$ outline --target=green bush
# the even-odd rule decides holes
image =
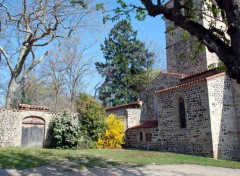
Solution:
[[[64,112],[61,116],[54,119],[52,123],[52,144],[54,148],[65,148],[63,149],[70,148],[77,148],[79,143],[83,137],[82,137],[80,129],[80,125],[77,117],[73,117],[68,113]]]
[[[79,115],[79,122],[81,125],[81,129],[82,133],[89,137],[93,142],[97,142],[98,140],[102,135],[105,130],[105,124],[104,120],[106,116],[106,115],[105,111],[101,104],[97,102],[94,98],[86,94],[80,94],[76,102]]]
[[[77,117],[73,117],[66,111],[61,115],[53,120],[50,124],[47,136],[47,140],[45,141],[44,146],[48,148],[78,148],[82,149],[91,148],[96,148],[97,142],[102,135],[105,130],[106,126],[104,121],[106,114],[104,109],[101,104],[97,102],[94,98],[86,94],[80,94],[76,102],[79,115]]]
[[[88,135],[84,134],[83,134],[79,142],[78,143],[78,148],[81,149],[92,149],[96,148],[97,145],[95,140],[94,142]]]

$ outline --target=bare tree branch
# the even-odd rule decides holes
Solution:
[[[0,51],[4,56],[7,62],[9,68],[12,73],[13,71],[13,70],[12,66],[10,62],[10,59],[4,49],[0,46]]]

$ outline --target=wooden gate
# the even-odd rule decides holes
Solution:
[[[22,136],[21,145],[24,147],[42,147],[43,145],[44,136],[45,132],[45,122],[42,118],[36,117],[28,117],[24,119],[22,125]]]

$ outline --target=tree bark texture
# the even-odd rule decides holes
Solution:
[[[8,91],[7,93],[5,107],[8,109],[10,109],[12,104],[12,99],[13,99],[18,86],[16,81],[16,77],[14,76],[12,76],[10,81],[8,85]]]

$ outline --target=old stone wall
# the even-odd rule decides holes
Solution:
[[[120,109],[118,109],[108,110],[106,111],[107,115],[112,114],[117,114],[119,116],[126,116],[126,109],[124,108]]]
[[[232,85],[233,91],[233,98],[235,106],[235,111],[236,121],[236,125],[239,127],[240,127],[240,84],[236,83],[236,81],[233,81],[233,87]],[[238,136],[240,140],[240,128],[239,128],[237,130],[238,132]]]
[[[204,46],[202,52],[195,52],[198,51],[197,47],[197,41],[196,37],[193,37],[179,27],[177,27],[170,21],[166,20],[166,38],[167,60],[167,68],[169,72],[176,72],[190,74],[196,73],[202,70],[206,70],[209,66],[213,64],[218,64],[219,60],[216,54],[212,53]],[[209,28],[210,25],[214,25],[215,27],[224,31],[226,30],[226,26],[222,20],[220,11],[218,17],[213,17],[212,13],[208,7],[202,5],[200,0],[195,0],[194,5],[199,9],[201,9],[204,11],[204,15],[198,14],[204,17],[196,22],[201,23],[204,27]],[[173,5],[173,1],[170,1],[167,5],[172,8]],[[212,2],[208,2],[208,4]],[[199,10],[200,14],[201,11]]]
[[[108,116],[110,114],[114,114],[120,116],[120,118],[125,125],[125,129],[127,129],[137,125],[140,123],[141,111],[141,109],[139,108],[124,108],[124,107],[120,109],[108,110],[107,112]]]
[[[127,120],[127,116],[126,109],[122,108],[124,109],[118,109],[110,110],[106,111],[107,115],[114,114],[119,116],[121,121],[123,122],[125,127],[124,126],[125,131],[128,127]]]
[[[20,130],[19,131],[19,126],[20,122],[16,115],[16,112],[7,110],[0,110],[0,147],[7,146],[15,146],[15,145],[18,140],[14,137],[20,135],[18,134]]]
[[[239,86],[233,80],[226,76],[220,76],[222,77],[217,77],[208,81],[209,101],[211,121],[212,140],[213,150],[213,158],[234,159],[239,159],[240,157],[239,128],[238,123],[239,125],[239,116],[237,116],[239,109]]]
[[[162,148],[163,147],[159,137],[159,129],[157,128],[142,128],[140,129],[131,129],[126,131],[127,138],[126,141],[126,146],[132,148],[146,149],[155,150],[161,150]],[[151,141],[147,141],[146,138],[146,134],[151,134]],[[140,133],[142,133],[142,141],[140,138]]]
[[[164,150],[169,151],[190,154],[204,156],[212,156],[212,143],[210,122],[207,83],[205,82],[201,82],[190,85],[186,87],[179,88],[173,91],[165,92],[158,95],[159,117],[158,119],[159,123],[159,138]],[[180,128],[179,105],[179,99],[181,96],[184,100],[186,116],[186,128]]]
[[[236,83],[236,82],[234,79],[232,88],[233,94],[233,99],[235,107],[235,119],[236,135],[237,133],[236,137],[237,141],[233,142],[236,144],[234,145],[238,151],[237,152],[235,155],[238,156],[238,160],[240,157],[240,153],[239,155],[240,147],[240,84]]]
[[[141,117],[141,121],[152,120],[158,119],[157,118],[157,109],[158,109],[156,96],[154,92],[158,90],[159,90],[176,85],[180,83],[180,78],[184,75],[179,74],[169,73],[160,73],[159,75],[150,85],[140,92],[140,99],[144,101],[143,102]]]
[[[127,128],[130,128],[134,126],[139,125],[141,116],[141,109],[126,109],[127,119]]]
[[[42,118],[45,122],[45,138],[46,136],[50,121],[57,115],[48,112],[34,111],[9,110],[1,109],[0,109],[0,147],[13,146],[21,146],[22,130],[22,123],[24,118],[33,116]]]
[[[196,55],[197,50],[196,49],[197,43],[197,39],[193,37],[189,39],[177,39],[181,37],[176,37],[176,35],[180,35],[178,36],[184,35],[183,30],[178,27],[173,31],[177,33],[175,35],[167,33],[166,36],[166,40],[167,48],[166,46],[167,52],[167,70],[170,72],[175,72],[180,73],[191,74],[199,72],[207,69],[206,50],[202,51],[201,53]]]

